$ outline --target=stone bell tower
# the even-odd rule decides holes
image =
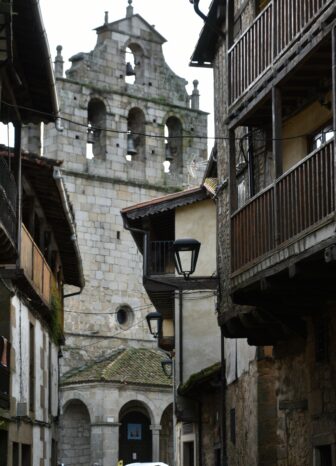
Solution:
[[[120,210],[125,207],[160,196],[170,191],[185,188],[188,178],[188,163],[206,160],[207,113],[199,111],[197,81],[191,99],[186,90],[186,81],[175,74],[166,64],[162,49],[165,39],[143,18],[133,11],[132,1],[128,0],[126,18],[110,22],[106,11],[103,24],[97,28],[97,41],[93,51],[72,56],[70,69],[63,75],[62,47],[58,45],[55,63],[56,83],[60,102],[62,131],[57,131],[53,125],[46,126],[44,132],[44,154],[63,161],[62,172],[74,209],[86,284],[81,293],[65,300],[65,334],[66,338],[61,365],[62,371],[66,376],[61,395],[62,425],[63,432],[60,443],[60,455],[66,464],[72,466],[67,436],[71,429],[71,419],[78,419],[81,425],[92,424],[88,430],[91,440],[88,464],[116,464],[124,448],[127,452],[127,438],[118,442],[118,430],[123,418],[137,412],[140,420],[131,420],[131,424],[141,423],[140,414],[150,419],[151,444],[149,461],[160,459],[170,464],[172,443],[167,425],[167,409],[171,409],[172,389],[154,380],[143,396],[140,388],[121,380],[113,387],[102,381],[106,375],[95,381],[95,387],[75,374],[82,374],[93,363],[97,369],[104,358],[113,358],[121,350],[156,351],[156,342],[148,332],[145,317],[153,308],[142,286],[142,260],[128,232],[123,228]],[[100,398],[105,386],[110,399],[104,403]],[[163,432],[167,433],[165,442],[160,436]],[[68,290],[69,295],[77,290]]]

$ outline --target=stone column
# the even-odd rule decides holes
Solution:
[[[162,428],[161,425],[156,425],[154,424],[150,426],[150,430],[152,431],[152,460],[153,462],[160,461],[160,432]]]
[[[119,435],[119,423],[111,423],[101,422],[103,423],[91,424],[91,464],[96,466],[109,465],[116,466],[118,461]]]

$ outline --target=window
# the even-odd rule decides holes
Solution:
[[[134,313],[131,307],[127,305],[122,305],[117,309],[116,314],[116,318],[117,322],[122,329],[125,330],[129,329],[132,325],[134,320]]]
[[[310,141],[310,151],[313,151],[319,148],[324,144],[331,140],[334,136],[334,132],[332,127],[332,123],[328,123],[327,125],[322,128],[319,129],[316,133],[311,136]]]

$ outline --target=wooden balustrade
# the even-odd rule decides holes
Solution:
[[[303,233],[307,233],[335,211],[335,198],[334,141],[331,141],[310,154],[298,164],[275,181],[274,184],[253,198],[232,216],[231,222],[232,254],[232,271],[235,271],[270,252],[277,247]]]
[[[316,20],[326,5],[331,4],[333,0],[273,0],[268,5],[255,19],[251,25],[228,51],[229,80],[230,84],[229,103],[234,103],[255,82],[262,76],[272,64],[300,34],[311,22]]]
[[[274,199],[274,187],[272,186],[261,193],[256,197],[252,199],[233,216],[231,225],[232,231],[232,264],[233,270],[237,270],[244,265],[254,260],[260,256],[273,249],[275,245],[274,240],[274,215],[273,211]]]
[[[335,210],[334,192],[334,186],[333,143],[329,143],[306,158],[300,164],[278,179],[276,184],[278,209],[279,209],[281,222],[279,222],[279,239],[280,243],[286,241],[322,220]]]
[[[51,270],[38,247],[27,230],[24,225],[22,225],[21,236],[21,267],[24,271],[25,275],[33,285],[35,289],[45,302],[50,306],[51,302],[51,286],[53,275]]]
[[[258,16],[253,23],[233,46],[228,52],[231,91],[230,96],[230,103],[234,102],[271,64],[273,55],[272,50],[272,2]]]
[[[277,20],[276,37],[275,43],[276,47],[276,54],[280,54],[315,17],[330,0],[277,0],[276,3],[276,12],[275,12]]]

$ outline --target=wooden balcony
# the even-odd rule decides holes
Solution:
[[[229,83],[229,104],[233,105],[237,101],[279,61],[293,45],[300,38],[307,32],[312,25],[317,26],[323,14],[329,6],[333,6],[333,0],[273,0],[268,5],[255,19],[251,25],[241,36],[228,51]]]
[[[17,252],[17,218],[16,214],[17,198],[17,187],[13,176],[6,162],[3,158],[0,158],[0,259],[1,263],[11,262],[15,259]]]
[[[333,237],[333,230],[329,231],[335,214],[335,194],[334,141],[332,140],[309,155],[287,172],[280,177],[270,186],[251,199],[240,209],[232,215],[231,222],[232,242],[231,249],[232,255],[231,264],[232,278],[234,286],[239,286],[244,280],[291,258],[297,258],[301,254],[306,253],[311,247]],[[326,225],[330,225],[327,233]],[[245,279],[239,278],[245,275]]]
[[[56,284],[56,280],[42,253],[36,244],[24,225],[22,225],[21,234],[21,249],[20,266],[22,279],[21,280],[22,286],[24,286],[26,293],[41,304],[45,308],[54,311],[53,307],[55,299],[56,298],[58,302],[62,302],[61,294]]]

